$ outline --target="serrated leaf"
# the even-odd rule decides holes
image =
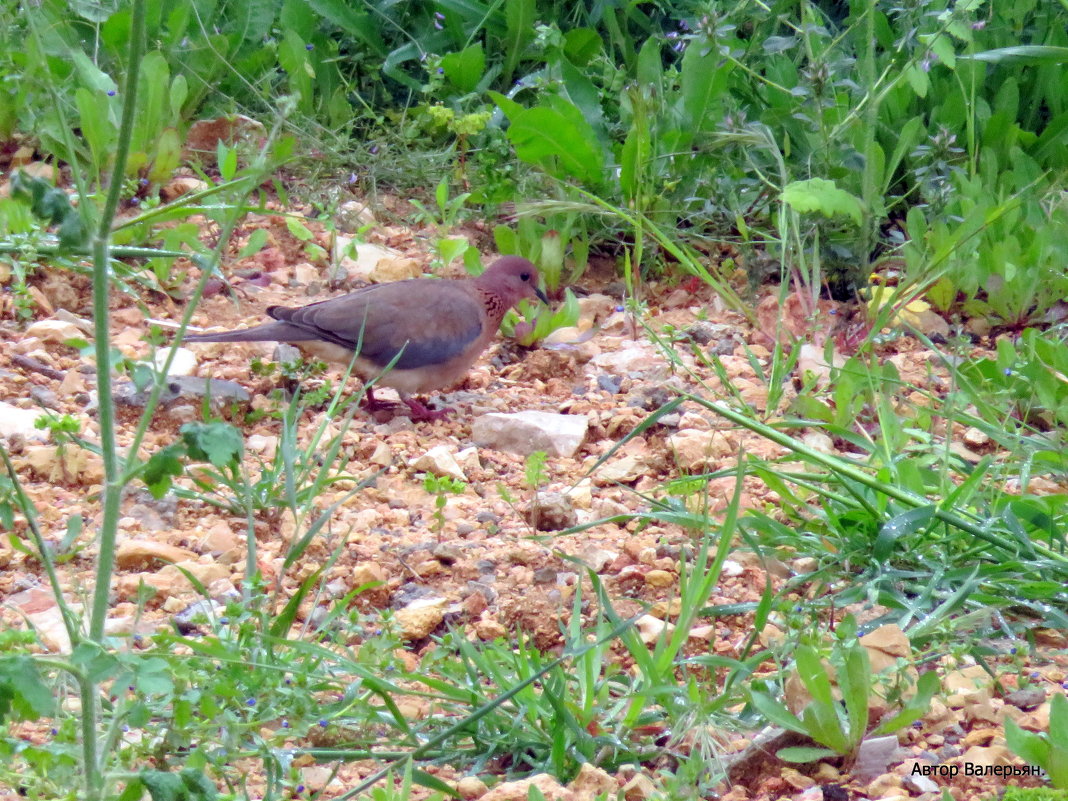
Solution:
[[[51,690],[44,683],[33,658],[26,655],[17,655],[8,657],[0,658],[0,723],[13,710],[16,717],[21,720],[33,720],[54,714],[55,702]]]
[[[180,432],[190,457],[197,461],[207,461],[217,467],[223,467],[239,460],[243,452],[243,439],[241,433],[232,425],[221,422],[211,423],[186,423],[181,427]]]
[[[176,443],[168,446],[152,455],[146,463],[141,475],[142,479],[153,496],[158,499],[164,497],[171,487],[173,478],[182,475],[184,467],[180,457],[185,454],[185,448],[180,444]]]

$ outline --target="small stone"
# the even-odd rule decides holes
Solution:
[[[697,321],[684,329],[684,333],[694,342],[701,345],[706,345],[715,340],[733,339],[733,327],[721,324],[716,324],[705,321]]]
[[[577,509],[590,509],[592,505],[592,481],[587,477],[582,479],[570,489],[566,490],[564,494],[570,499],[573,506]]]
[[[907,774],[902,777],[903,781],[903,786],[911,792],[916,794],[931,793],[937,793],[940,786],[927,776],[919,774],[913,775]]]
[[[197,559],[197,554],[186,549],[151,540],[130,539],[123,542],[118,545],[115,556],[117,567],[122,570],[144,570],[169,564],[183,562]]]
[[[823,431],[817,430],[809,430],[801,438],[803,443],[811,449],[823,454],[833,455],[836,451],[833,439]]]
[[[796,790],[805,790],[815,785],[815,780],[801,773],[797,769],[786,767],[780,771],[780,777],[788,784]]]
[[[651,615],[646,614],[638,618],[635,622],[635,627],[638,631],[640,637],[644,643],[648,645],[657,641],[661,635],[665,633],[670,634],[674,629],[673,625]]]
[[[499,639],[505,639],[508,634],[507,628],[500,623],[496,618],[490,617],[479,619],[474,625],[475,633],[482,641],[491,641]]]
[[[622,382],[622,378],[617,376],[601,374],[597,376],[597,384],[599,389],[610,394],[619,394]]]
[[[379,262],[389,259],[399,258],[401,254],[397,251],[368,243],[356,243],[350,239],[338,236],[336,245],[335,256],[339,266],[339,270],[345,273],[349,282],[365,283],[369,282]]]
[[[460,779],[456,784],[456,792],[466,801],[474,801],[480,798],[486,794],[488,790],[487,784],[477,777],[471,776],[467,776]]]
[[[861,780],[869,780],[874,777],[885,774],[898,746],[897,736],[884,736],[864,739],[858,748],[853,772],[855,777]],[[899,783],[895,786],[900,786],[900,778],[895,776]]]
[[[611,460],[600,467],[595,476],[597,483],[602,486],[618,483],[629,484],[636,481],[648,472],[647,462],[641,456],[633,455],[626,455],[621,457]]]
[[[543,567],[534,571],[532,578],[534,584],[541,585],[553,585],[557,583],[558,579],[558,572],[556,568],[552,567]]]
[[[25,440],[30,439],[45,442],[50,438],[51,434],[48,429],[38,429],[35,425],[36,420],[47,415],[36,409],[23,409],[0,401],[0,437],[10,439],[17,436]]]
[[[24,336],[36,338],[45,343],[65,344],[70,340],[86,341],[86,335],[78,326],[70,322],[53,319],[48,319],[35,322],[26,329]]]
[[[656,796],[658,790],[656,784],[647,776],[643,773],[638,773],[625,783],[622,790],[625,801],[645,801]]]
[[[983,768],[1012,765],[1011,755],[1007,747],[1003,745],[992,745],[988,747],[974,746],[967,749],[960,758],[960,762]]]
[[[569,415],[532,411],[524,411],[512,414],[492,413],[475,418],[472,428],[472,438],[479,446],[526,455],[538,451],[544,451],[551,456],[573,457],[585,438],[589,423],[585,415]]]
[[[589,339],[590,335],[589,331],[577,326],[575,327],[568,326],[556,329],[550,332],[541,342],[541,347],[566,346],[572,346],[580,344]]]
[[[273,460],[275,456],[279,442],[278,436],[272,435],[252,434],[247,437],[246,442],[247,449],[251,452],[260,454],[268,461]]]
[[[595,766],[588,762],[584,762],[581,766],[577,775],[567,787],[572,792],[576,799],[585,799],[608,798],[619,789],[615,778],[603,769]]]
[[[898,795],[901,793],[894,793],[895,790],[900,790],[903,785],[902,777],[892,773],[886,773],[879,776],[868,784],[866,791],[869,798],[881,798],[890,795]]]
[[[103,461],[99,455],[74,445],[34,445],[24,449],[22,458],[36,476],[55,483],[90,485],[102,483],[104,475]]]
[[[651,377],[657,374],[666,373],[666,366],[663,358],[650,343],[639,342],[614,351],[605,352],[593,358],[590,363],[594,366],[616,375],[637,377]]]
[[[166,202],[170,202],[184,195],[191,194],[207,190],[210,185],[192,176],[184,176],[180,175],[174,177],[160,189],[160,195]]]
[[[377,585],[384,584],[388,579],[388,573],[379,563],[373,562],[363,562],[355,565],[351,570],[351,586],[354,588],[373,584]]]
[[[394,619],[399,627],[399,634],[402,639],[409,641],[416,641],[424,639],[432,633],[444,619],[446,603],[446,599],[438,597],[430,597],[417,599],[404,608],[395,612]]]
[[[37,636],[48,652],[66,654],[71,652],[71,644],[62,612],[57,605],[42,611],[27,614],[26,616]]]
[[[525,519],[538,531],[559,531],[570,527],[576,524],[577,518],[571,499],[565,494],[558,492],[541,492],[536,495],[534,500],[526,510]]]
[[[615,560],[619,554],[612,550],[607,549],[597,545],[591,544],[585,547],[581,552],[579,557],[585,565],[598,574],[602,573],[606,566]]]
[[[674,585],[675,581],[675,576],[670,572],[663,570],[651,570],[645,576],[646,583],[652,587],[659,588],[666,588]]]
[[[482,796],[480,801],[526,801],[531,797],[529,789],[534,788],[544,797],[545,801],[575,801],[575,794],[560,784],[558,780],[545,772],[525,779],[506,782],[498,785]]]
[[[208,396],[213,406],[225,406],[231,403],[249,403],[250,395],[241,385],[229,380],[205,378],[190,376],[173,376],[168,378],[160,397],[161,404],[167,406],[185,399],[200,402]],[[113,386],[113,398],[118,405],[143,408],[148,400],[150,389],[139,391],[132,382],[120,382]]]
[[[421,277],[423,273],[422,265],[417,260],[401,256],[381,258],[371,271],[369,278],[373,283],[387,283]]]
[[[437,476],[447,476],[463,482],[467,482],[467,478],[457,462],[451,448],[446,445],[438,445],[433,447],[420,456],[410,462],[410,466],[417,470],[422,470]]]
[[[734,455],[736,451],[736,444],[730,436],[721,431],[685,429],[667,438],[666,443],[680,468],[689,473],[699,472],[710,466],[716,466],[717,461]]]
[[[971,448],[983,448],[990,444],[991,439],[986,433],[975,427],[970,427],[963,433],[963,442]]]
[[[59,400],[57,394],[48,388],[35,385],[29,389],[30,396],[36,404],[42,407],[54,410],[59,410]]]
[[[196,355],[191,350],[184,348],[166,348],[158,349],[152,358],[156,371],[162,371],[172,351],[175,353],[167,374],[169,376],[190,376],[195,372],[198,364]]]
[[[824,783],[837,781],[840,777],[840,773],[837,768],[830,764],[825,762],[820,762],[817,766],[814,777],[818,782]]]
[[[374,451],[368,461],[372,464],[382,467],[387,467],[392,464],[393,459],[393,455],[392,451],[387,443],[380,441],[376,446]]]
[[[1043,703],[1046,699],[1047,695],[1045,689],[1041,687],[1028,687],[1028,688],[1016,690],[1005,695],[1004,699],[1007,703],[1024,710],[1034,709]]]

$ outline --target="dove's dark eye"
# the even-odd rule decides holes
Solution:
[[[520,273],[520,279],[525,282],[529,281],[532,275],[528,272],[522,272],[524,273]]]

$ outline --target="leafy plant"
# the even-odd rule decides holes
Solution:
[[[424,488],[426,492],[435,496],[434,529],[436,534],[440,537],[444,529],[445,521],[444,509],[447,504],[448,494],[462,495],[467,489],[466,482],[450,476],[438,476],[428,472],[424,478]]]
[[[1023,730],[1012,718],[1005,721],[1005,734],[1009,748],[1028,763],[1039,767],[1047,773],[1054,787],[1063,790],[1068,789],[1068,700],[1062,694],[1053,694],[1050,703],[1050,720],[1048,732],[1035,733]]]
[[[548,478],[546,470],[547,453],[544,451],[535,451],[528,455],[525,462],[524,476],[527,486],[533,490],[537,490],[547,482]]]
[[[1054,432],[1068,427],[1068,386],[1061,378],[1068,374],[1068,340],[1034,329],[1026,329],[1015,343],[1010,338],[998,338],[996,357],[967,360],[957,368],[963,387],[969,398],[981,411],[984,418],[1002,427],[1002,432],[1010,428],[1036,427],[1040,430]]]
[[[518,313],[511,311],[502,320],[501,330],[504,335],[513,338],[522,346],[529,347],[540,341],[559,328],[575,326],[579,319],[580,313],[578,302],[570,290],[566,290],[564,302],[554,310],[539,304],[532,311],[530,302],[522,301],[519,306]]]
[[[830,670],[826,667],[818,651],[810,645],[802,644],[795,650],[795,670],[811,698],[799,717],[765,691],[753,688],[749,694],[753,705],[772,722],[789,730],[806,735],[823,747],[788,747],[776,752],[779,758],[794,762],[811,762],[833,755],[852,756],[864,738],[870,734],[876,736],[890,733],[909,725],[926,713],[933,695],[940,686],[937,674],[931,671],[922,674],[917,682],[915,693],[896,714],[880,722],[871,730],[870,711],[874,688],[868,654],[856,637],[856,622],[848,616],[837,627],[829,656]],[[836,699],[835,687],[841,695]]]
[[[434,225],[443,230],[451,229],[456,225],[470,193],[462,193],[454,197],[450,197],[448,178],[443,178],[437,185],[434,196],[437,209],[436,212],[427,208],[419,199],[411,199],[411,204],[417,208],[418,212],[415,216],[415,222],[425,224]]]

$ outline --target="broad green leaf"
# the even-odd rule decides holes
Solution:
[[[726,89],[731,69],[729,65],[724,64],[718,53],[714,48],[702,56],[700,47],[688,47],[682,59],[680,82],[682,109],[680,128],[688,143],[699,132],[714,129],[721,122],[722,110],[719,98]]]
[[[510,227],[503,225],[496,225],[493,230],[494,240],[497,251],[503,255],[514,255],[519,253],[518,244],[518,238],[516,232]]]
[[[346,0],[307,0],[308,7],[349,35],[369,46],[378,57],[385,53],[385,46],[379,34],[379,27],[369,13]]]
[[[838,682],[846,709],[846,716],[848,723],[847,739],[851,750],[861,741],[867,729],[869,721],[869,694],[871,687],[871,671],[867,651],[854,640],[845,649],[843,669],[838,672]]]
[[[167,180],[174,172],[180,163],[182,148],[182,142],[176,129],[168,128],[159,133],[151,169],[148,176],[150,180],[156,183],[161,183]]]
[[[1064,695],[1054,694],[1050,702],[1050,716],[1049,737],[1052,744],[1059,749],[1068,751],[1068,700]]]
[[[70,0],[70,8],[73,12],[87,21],[96,24],[105,23],[120,6],[119,0]]]
[[[603,40],[596,30],[589,28],[575,28],[568,31],[564,34],[564,51],[568,60],[580,68],[586,66],[589,62],[603,47]]]
[[[919,65],[911,64],[905,69],[905,76],[907,81],[917,96],[921,98],[925,98],[930,86],[930,80],[928,75]]]
[[[526,108],[517,102],[495,91],[491,91],[487,93],[493,101],[501,110],[510,122],[514,122],[519,116],[527,110]]]
[[[810,737],[817,742],[834,750],[841,755],[850,752],[850,745],[835,706],[829,706],[813,700],[803,711],[801,718]]]
[[[759,691],[751,691],[750,696],[753,704],[762,715],[770,722],[785,729],[802,734],[808,734],[807,729],[800,719],[794,716],[785,705],[777,701],[767,694]]]
[[[296,217],[288,214],[285,219],[287,229],[292,236],[302,242],[308,242],[314,239],[314,235],[307,226]]]
[[[111,151],[118,132],[109,118],[109,105],[105,95],[79,87],[75,92],[75,100],[78,108],[80,128],[91,153],[93,165],[97,171],[104,171],[108,166]]]
[[[444,264],[448,264],[465,253],[470,247],[469,243],[465,238],[439,239],[436,245],[436,247]]]
[[[1037,734],[1022,729],[1012,719],[1005,719],[1005,735],[1007,744],[1011,751],[1028,763],[1045,769],[1050,763],[1051,744]]]
[[[599,183],[603,166],[603,154],[592,130],[588,124],[579,124],[555,109],[537,107],[525,110],[514,119],[507,133],[520,159],[541,166],[551,173],[561,172],[589,184]]]
[[[782,201],[798,212],[819,212],[825,216],[846,215],[859,225],[863,219],[863,205],[859,198],[841,189],[832,181],[820,178],[814,178],[806,180],[791,182],[782,191]]]
[[[446,78],[456,87],[463,92],[468,93],[474,90],[484,75],[486,59],[481,42],[477,42],[458,52],[449,53],[442,57],[441,62]]]
[[[661,40],[656,37],[650,37],[643,45],[639,52],[636,73],[637,82],[652,87],[662,93],[663,73],[663,68],[661,52]]]
[[[834,704],[832,686],[826,667],[815,650],[810,645],[799,645],[796,651],[795,658],[795,667],[802,682],[812,697],[814,701],[825,706],[830,706]]]
[[[19,720],[33,720],[54,714],[55,702],[51,690],[43,682],[34,659],[27,655],[17,655],[0,658],[0,723],[13,711]]]
[[[505,58],[502,77],[505,83],[510,83],[513,74],[528,44],[534,36],[534,27],[536,19],[536,0],[505,0],[505,12],[506,32],[503,44]]]

